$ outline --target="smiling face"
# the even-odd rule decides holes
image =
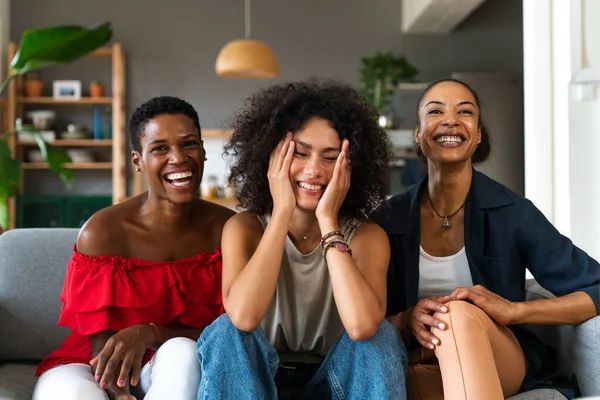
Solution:
[[[290,178],[296,197],[298,207],[307,210],[315,210],[328,184],[332,178],[335,165],[340,152],[342,143],[338,134],[328,121],[314,118],[307,122],[302,129],[294,133],[295,149],[294,156],[290,168]]]
[[[481,139],[481,131],[479,122],[480,110],[476,99],[471,91],[461,84],[454,82],[442,82],[430,88],[423,98],[419,106],[419,123],[416,133],[416,139],[423,153],[430,161],[438,163],[449,163],[466,162],[471,163],[471,158]]]
[[[187,203],[198,197],[198,190],[202,178],[205,154],[202,142],[192,120],[184,114],[164,114],[151,119],[145,126],[140,136],[141,152],[132,151],[132,163],[145,173],[151,195],[167,199],[174,203]]]

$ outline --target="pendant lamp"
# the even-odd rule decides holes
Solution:
[[[245,38],[231,41],[222,48],[217,58],[215,68],[217,75],[222,77],[246,79],[268,79],[277,77],[279,73],[279,67],[277,57],[271,48],[265,43],[250,38],[250,0],[245,0]]]

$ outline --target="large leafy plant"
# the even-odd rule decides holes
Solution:
[[[391,101],[391,97],[400,82],[412,81],[419,71],[408,62],[404,56],[397,56],[388,52],[386,53],[377,53],[371,57],[361,57],[360,84],[359,88],[361,93],[372,103],[379,113],[385,113]]]
[[[102,23],[91,27],[73,26],[58,26],[26,31],[23,36],[17,53],[12,61],[9,75],[0,87],[0,98],[4,95],[11,81],[18,76],[32,71],[51,66],[68,64],[82,57],[107,43],[112,38],[112,30],[109,23]],[[14,157],[7,140],[10,135],[14,135],[20,131],[28,132],[33,136],[44,158],[48,163],[49,167],[56,172],[67,186],[73,179],[73,172],[63,166],[71,160],[64,151],[45,142],[39,133],[32,126],[24,125],[17,121],[13,130],[0,134],[0,231],[7,228],[9,224],[9,217],[7,205],[8,199],[17,194],[21,178],[21,161]]]

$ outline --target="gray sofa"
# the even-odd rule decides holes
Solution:
[[[34,373],[37,363],[53,350],[59,347],[62,341],[69,333],[67,329],[56,326],[61,304],[59,299],[64,277],[65,267],[71,255],[78,231],[77,229],[15,229],[0,235],[0,400],[30,399],[36,380]],[[544,340],[558,348],[562,366],[567,374],[576,374],[584,396],[600,395],[600,371],[598,367],[600,356],[600,318],[596,318],[579,326],[537,327]],[[515,396],[513,400],[564,399],[559,393],[548,389],[532,391]],[[552,296],[534,282],[528,282],[528,293],[532,298]]]

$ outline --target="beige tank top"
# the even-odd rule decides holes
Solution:
[[[298,251],[288,235],[286,239],[280,272],[273,300],[261,325],[269,341],[276,349],[282,362],[320,363],[344,331],[334,298],[331,285],[329,272],[320,245],[308,254],[303,254]],[[355,221],[349,221],[342,224],[341,230],[349,245],[356,230],[360,224]],[[270,216],[258,216],[264,229],[267,224]]]

